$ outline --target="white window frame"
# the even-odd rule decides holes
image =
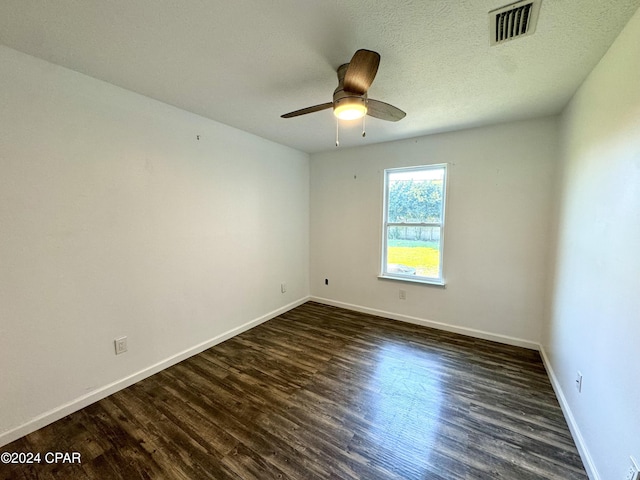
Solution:
[[[447,199],[447,194],[448,172],[447,164],[434,164],[427,165],[385,169],[383,177],[383,188],[382,235],[381,272],[378,278],[397,280],[410,282],[445,286],[444,273],[444,250],[445,228],[445,215]],[[406,223],[388,222],[389,180],[389,173],[435,170],[436,169],[443,169],[443,197],[441,222],[426,223],[410,222]],[[388,272],[387,269],[387,256],[388,228],[395,226],[428,227],[440,227],[439,270],[439,277],[428,277]]]

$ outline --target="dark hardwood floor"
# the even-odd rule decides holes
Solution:
[[[310,302],[153,376],[0,449],[5,452],[80,452],[81,464],[0,465],[3,479],[275,479],[439,479],[446,480],[469,479],[588,479],[539,356],[537,352],[389,320]]]

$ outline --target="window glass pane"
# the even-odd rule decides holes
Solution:
[[[387,256],[386,273],[408,275],[435,278],[440,278],[440,227],[396,227],[388,227],[387,240]]]
[[[426,170],[389,172],[388,177],[388,202],[387,221],[391,223],[441,223],[442,215],[444,184],[444,168],[424,169]]]

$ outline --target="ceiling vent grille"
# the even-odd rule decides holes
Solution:
[[[502,7],[489,12],[490,22],[490,41],[491,45],[497,45],[514,39],[533,34],[535,32],[541,0],[525,0]]]

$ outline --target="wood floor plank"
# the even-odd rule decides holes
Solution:
[[[309,302],[222,343],[2,448],[2,451],[31,452],[63,451],[82,453],[82,464],[32,465],[0,465],[0,479],[147,479],[288,480],[482,480],[486,479],[563,480],[588,480],[538,352]]]

